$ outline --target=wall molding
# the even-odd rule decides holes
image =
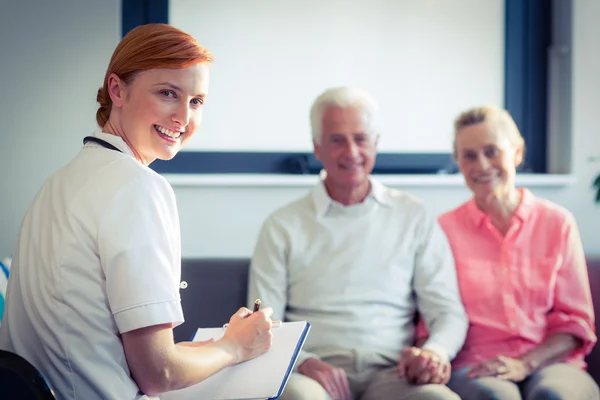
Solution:
[[[309,188],[316,184],[319,179],[318,175],[249,174],[162,174],[173,187],[218,187],[241,188],[263,187],[276,188]],[[461,174],[413,175],[377,175],[372,176],[383,184],[393,187],[418,187],[433,188],[464,187],[464,180]],[[533,188],[557,188],[570,186],[576,182],[576,177],[571,174],[524,174],[517,174],[516,182],[517,186],[523,186]]]

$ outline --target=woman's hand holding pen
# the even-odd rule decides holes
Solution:
[[[268,307],[253,312],[247,308],[243,307],[231,317],[223,337],[219,342],[224,344],[234,357],[234,364],[254,358],[264,353],[269,350],[272,344],[272,322],[271,317],[273,310]]]

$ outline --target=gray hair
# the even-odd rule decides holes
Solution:
[[[316,98],[310,110],[310,116],[313,142],[320,143],[322,134],[322,121],[323,115],[328,108],[333,107],[338,107],[342,108],[351,107],[360,111],[363,115],[365,125],[367,128],[367,133],[371,136],[375,136],[379,135],[379,118],[378,105],[372,96],[363,90],[355,87],[339,87],[329,88]]]

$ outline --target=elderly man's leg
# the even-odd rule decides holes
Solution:
[[[473,379],[466,376],[470,368],[464,368],[453,372],[448,386],[464,400],[521,400],[521,395],[518,385],[512,382],[498,379],[494,377],[488,377]]]
[[[600,396],[599,389],[595,382],[587,372],[566,363],[556,363],[538,370],[522,383],[523,400],[599,400]]]
[[[298,373],[293,373],[290,378],[282,395],[281,399],[286,400],[331,400],[330,396],[320,383],[308,377]],[[348,378],[351,390],[352,390],[356,380],[352,378],[356,375],[356,351],[351,349],[329,348],[323,348],[321,349],[314,349],[311,351],[320,356],[321,360],[335,367],[343,369],[348,374]]]
[[[331,400],[330,396],[320,384],[314,380],[298,373],[292,373],[290,377],[283,393],[280,399],[285,400]]]
[[[370,383],[361,397],[361,400],[437,400],[460,400],[459,396],[450,390],[447,386],[438,384],[418,385],[414,385],[409,383],[403,378],[398,377],[396,365],[384,369],[374,374]]]

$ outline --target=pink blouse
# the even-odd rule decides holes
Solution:
[[[493,227],[489,219],[472,200],[441,216],[439,221],[449,240],[455,258],[460,291],[470,323],[465,344],[453,362],[454,369],[469,366],[499,355],[517,358],[542,343],[547,336],[560,332],[570,333],[584,341],[582,346],[565,360],[585,369],[584,356],[589,353],[596,342],[593,308],[585,258],[578,229],[573,215],[560,206],[536,197],[527,189],[522,189],[522,201],[512,218],[509,229],[504,237]]]

